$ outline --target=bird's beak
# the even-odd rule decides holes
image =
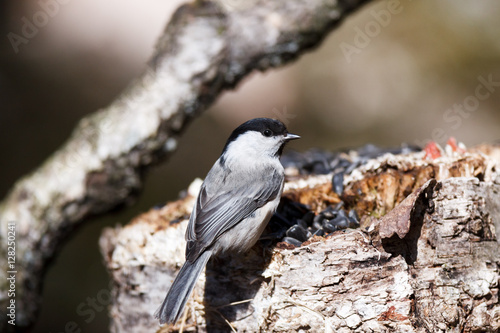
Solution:
[[[287,135],[283,138],[287,141],[296,140],[294,139],[299,139],[300,137],[299,135],[291,134],[292,133],[287,133]]]

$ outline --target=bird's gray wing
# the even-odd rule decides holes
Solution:
[[[192,213],[186,234],[187,245],[186,250],[186,259],[192,262],[197,259],[202,252],[211,245],[225,232],[250,215],[258,208],[264,205],[275,198],[280,193],[282,186],[283,175],[274,169],[270,169],[263,180],[250,179],[252,183],[240,184],[236,187],[228,188],[223,181],[218,185],[219,189],[211,192],[207,190],[204,183],[201,188],[195,207]]]

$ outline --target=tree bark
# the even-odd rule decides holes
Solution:
[[[368,0],[257,1],[247,0],[240,5],[229,6],[232,2],[197,1],[179,8],[159,40],[156,52],[145,73],[108,107],[82,119],[67,142],[34,172],[18,181],[0,206],[0,240],[3,245],[0,251],[0,280],[7,281],[7,230],[9,223],[15,224],[16,242],[16,327],[26,327],[34,322],[39,307],[42,278],[46,266],[63,242],[78,224],[90,216],[104,213],[131,200],[142,186],[142,173],[146,167],[174,153],[180,135],[190,121],[211,105],[222,91],[233,87],[243,78],[253,71],[282,66],[320,43],[324,37],[350,13]],[[7,327],[4,310],[12,298],[8,296],[8,284],[2,283],[0,290],[1,326]]]
[[[184,260],[184,232],[200,181],[194,182],[186,198],[139,216],[126,227],[106,230],[101,238],[101,248],[114,283],[111,313],[113,332],[174,332],[178,331],[217,332],[224,331],[257,332],[497,332],[500,328],[500,305],[498,293],[500,245],[495,231],[500,228],[500,147],[484,145],[462,153],[454,152],[434,160],[427,160],[422,152],[405,155],[386,155],[354,170],[344,181],[345,190],[339,198],[363,215],[360,229],[337,231],[325,237],[315,236],[297,248],[283,242],[272,248],[258,244],[244,256],[230,256],[210,261],[205,272],[201,277],[188,304],[183,318],[177,324],[160,328],[153,316]],[[286,181],[284,195],[321,210],[333,196],[330,175],[301,177]]]

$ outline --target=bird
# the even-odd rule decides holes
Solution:
[[[286,126],[279,120],[267,118],[256,118],[247,121],[236,128],[228,138],[220,156],[211,168],[202,184],[188,223],[185,238],[187,242],[185,253],[186,260],[176,277],[160,307],[154,314],[161,324],[174,324],[181,315],[199,276],[210,258],[228,252],[238,255],[247,251],[256,243],[279,204],[284,184],[284,169],[280,161],[280,157],[287,142],[301,137],[287,132]]]

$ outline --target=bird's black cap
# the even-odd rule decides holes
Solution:
[[[227,141],[223,150],[223,152],[226,150],[228,145],[235,140],[240,135],[249,131],[254,131],[262,133],[263,135],[270,136],[284,135],[288,133],[287,128],[281,121],[269,118],[256,118],[248,121],[242,124],[235,129],[230,136]]]

